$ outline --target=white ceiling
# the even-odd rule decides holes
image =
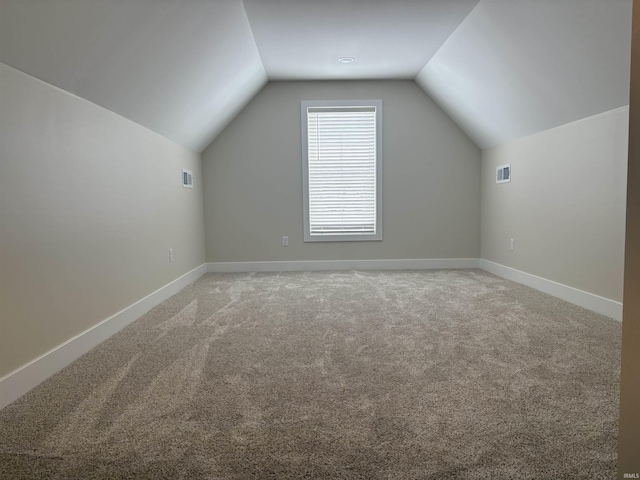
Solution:
[[[0,0],[0,61],[115,112],[196,151],[202,151],[268,81],[241,0]]]
[[[416,78],[417,82],[481,148],[498,145],[538,132],[628,104],[630,72],[631,16],[631,0],[568,0],[508,1],[482,0],[445,43]]]
[[[295,0],[178,0],[0,0],[0,61],[115,112],[192,149],[201,152],[269,80],[414,78],[481,147],[502,143],[628,103],[631,20],[631,0],[479,0]],[[339,56],[353,56],[357,60],[348,66],[336,62]]]
[[[313,80],[336,79],[413,79],[479,1],[477,0],[433,1],[399,0],[325,0],[321,1],[301,0],[244,0],[247,15],[267,74],[273,80],[306,79]],[[337,59],[345,56],[353,57],[357,61],[348,65],[340,64]]]

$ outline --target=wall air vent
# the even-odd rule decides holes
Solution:
[[[511,164],[505,164],[507,165],[498,166],[496,172],[496,183],[505,183],[511,181]]]
[[[193,178],[192,171],[184,169],[182,171],[182,186],[186,188],[193,188]]]

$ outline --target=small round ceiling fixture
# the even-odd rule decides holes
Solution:
[[[338,62],[345,64],[349,64],[354,62],[355,60],[355,58],[351,57],[340,57],[338,60]]]

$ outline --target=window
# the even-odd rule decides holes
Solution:
[[[304,242],[325,241],[351,241],[382,240],[381,221],[382,162],[381,147],[382,101],[302,101],[302,112],[304,235]]]

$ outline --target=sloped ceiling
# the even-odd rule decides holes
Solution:
[[[104,107],[196,151],[202,151],[268,81],[241,0],[0,0],[0,61],[31,75]]]
[[[415,0],[232,0],[0,0],[0,61],[115,112],[196,151],[202,151],[269,80],[414,78],[481,148],[502,143],[628,103],[631,20],[631,0]],[[353,64],[343,65],[336,60],[343,55],[357,58]]]
[[[628,104],[630,74],[631,0],[574,0],[506,1],[482,0],[449,38],[418,75],[416,81],[481,148],[503,144],[525,136]]]

